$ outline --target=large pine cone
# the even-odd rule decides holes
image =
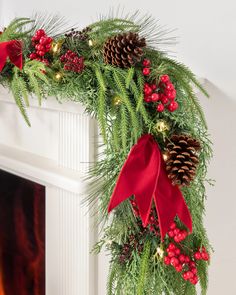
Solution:
[[[188,186],[194,178],[196,173],[196,169],[199,162],[198,153],[201,147],[199,141],[187,135],[173,135],[170,140],[167,144],[168,156],[166,162],[166,168],[168,176],[172,182],[173,185]]]
[[[104,62],[122,68],[129,68],[134,65],[141,60],[143,53],[142,48],[146,46],[145,38],[139,38],[139,35],[137,33],[127,32],[129,33],[120,34],[110,38],[107,40],[104,46],[103,51]]]

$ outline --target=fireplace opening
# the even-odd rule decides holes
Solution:
[[[0,295],[45,295],[45,187],[33,182],[0,170]]]

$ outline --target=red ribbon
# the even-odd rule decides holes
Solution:
[[[132,148],[126,161],[120,173],[108,207],[108,212],[109,212],[125,200],[134,194],[138,206],[141,219],[144,227],[148,226],[148,222],[153,199],[157,210],[162,241],[176,216],[177,215],[184,224],[192,231],[192,222],[191,215],[180,190],[177,186],[173,186],[166,173],[165,164],[159,146],[151,135],[147,134],[142,136]]]
[[[15,40],[10,40],[12,41],[2,42],[0,44],[0,72],[1,72],[5,65],[7,60],[7,58],[9,58],[12,64],[21,69],[22,69],[23,65],[22,43],[21,41]]]

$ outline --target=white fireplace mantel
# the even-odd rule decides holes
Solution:
[[[95,160],[97,137],[97,128],[95,120],[86,115],[83,108],[80,104],[69,102],[59,104],[55,98],[49,98],[39,107],[36,99],[32,98],[28,113],[32,126],[28,127],[21,116],[12,96],[6,89],[0,88],[0,169],[4,170],[46,186],[46,295],[97,295],[97,264],[96,257],[90,254],[91,247],[96,239],[93,220],[88,212],[88,208],[81,203],[85,195],[85,184],[83,180],[89,167]]]

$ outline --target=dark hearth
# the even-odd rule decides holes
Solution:
[[[0,295],[45,295],[45,189],[43,186],[0,170]]]

